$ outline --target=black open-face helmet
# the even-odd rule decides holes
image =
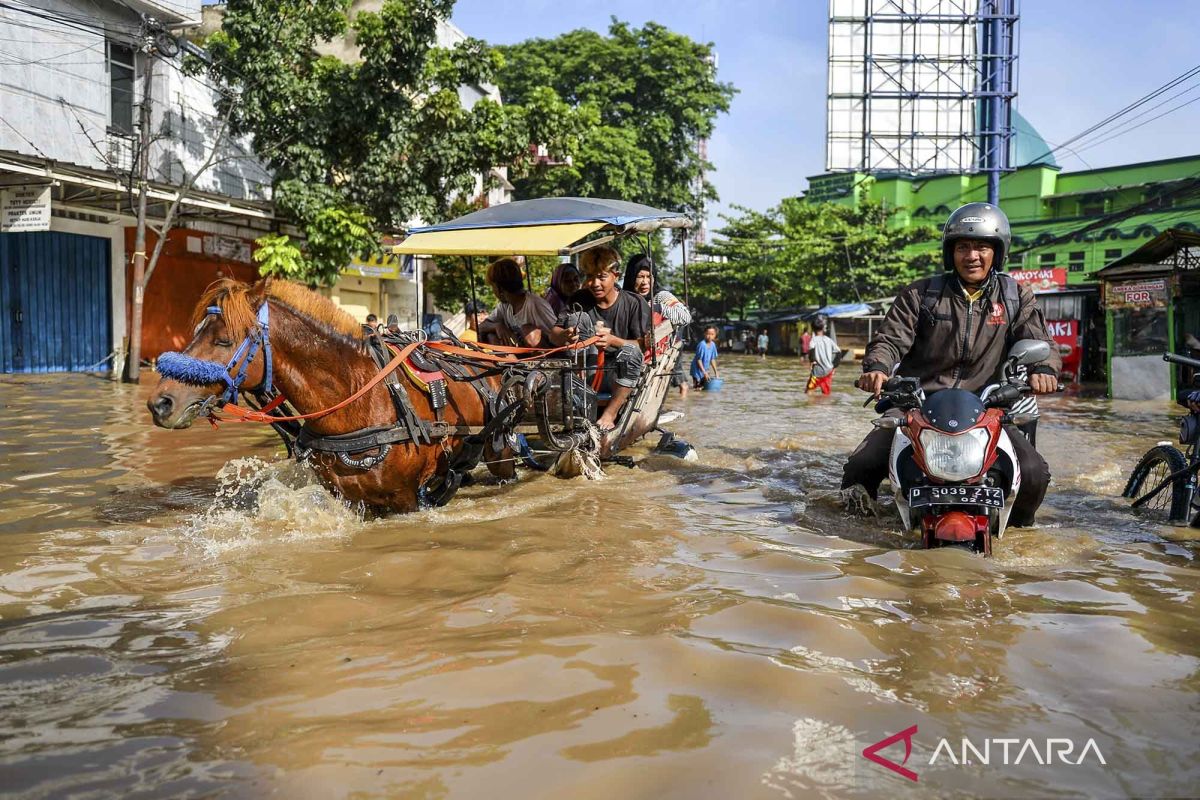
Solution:
[[[944,227],[942,238],[942,249],[944,270],[954,270],[953,250],[956,241],[963,239],[975,239],[989,242],[996,249],[993,265],[993,271],[1002,271],[1011,247],[1011,232],[1008,218],[998,206],[982,202],[974,202],[962,206],[951,214]]]

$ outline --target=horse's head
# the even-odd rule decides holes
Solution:
[[[163,375],[147,403],[155,424],[161,427],[177,429],[189,427],[198,416],[206,415],[230,395],[230,387],[236,383],[239,390],[253,389],[264,384],[265,360],[258,343],[263,334],[261,311],[266,303],[266,280],[254,285],[223,278],[208,288],[193,312],[194,336],[182,353],[165,353],[159,357],[159,371]]]

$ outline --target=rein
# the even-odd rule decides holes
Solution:
[[[420,345],[452,355],[493,362],[516,364],[540,360],[558,352],[583,349],[596,343],[599,338],[594,336],[578,342],[548,349],[494,345],[479,346],[475,348],[460,347],[446,342],[417,340],[406,345],[360,389],[335,405],[307,414],[276,416],[269,414],[286,400],[281,393],[259,410],[242,408],[236,404],[250,364],[261,346],[265,360],[264,379],[260,391],[268,396],[273,388],[273,358],[269,335],[269,303],[264,300],[257,314],[258,329],[249,332],[227,364],[203,360],[178,352],[166,352],[159,356],[155,369],[165,377],[194,385],[224,382],[227,387],[223,397],[217,401],[220,410],[229,413],[235,422],[253,422],[269,424],[317,419],[339,411],[362,397],[405,363]],[[206,315],[220,315],[223,311],[217,306],[209,306]],[[230,373],[240,360],[236,377],[230,377]],[[533,354],[519,359],[516,354]]]

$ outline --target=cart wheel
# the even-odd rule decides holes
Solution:
[[[1177,448],[1164,444],[1155,447],[1148,451],[1134,468],[1122,495],[1135,501],[1148,494],[1161,484],[1169,475],[1187,466],[1187,461]],[[1181,475],[1141,507],[1147,514],[1164,522],[1183,522],[1187,515],[1187,475]]]

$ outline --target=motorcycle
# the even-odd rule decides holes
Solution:
[[[1188,415],[1181,419],[1178,438],[1186,451],[1182,452],[1168,441],[1161,441],[1147,451],[1131,472],[1122,496],[1133,500],[1131,507],[1142,509],[1150,518],[1180,526],[1189,524],[1195,528],[1200,528],[1200,484],[1197,477],[1200,473],[1200,412],[1190,410]],[[1200,360],[1165,352],[1162,360],[1195,369],[1192,386],[1200,391]],[[1194,399],[1200,392],[1194,391],[1187,399]]]
[[[1018,376],[1018,369],[1044,361],[1050,353],[1050,344],[1039,340],[1022,340],[1014,344],[1005,360],[1001,383],[988,386],[980,395],[963,389],[945,389],[925,397],[918,379],[893,376],[885,386],[875,410],[884,415],[872,422],[876,427],[896,429],[889,458],[889,477],[895,492],[895,502],[906,531],[920,525],[923,547],[964,546],[990,557],[993,539],[1003,536],[1021,481],[1021,468],[1005,425],[1021,425],[1035,421],[1036,414],[1014,413],[1011,408],[1033,390]]]

